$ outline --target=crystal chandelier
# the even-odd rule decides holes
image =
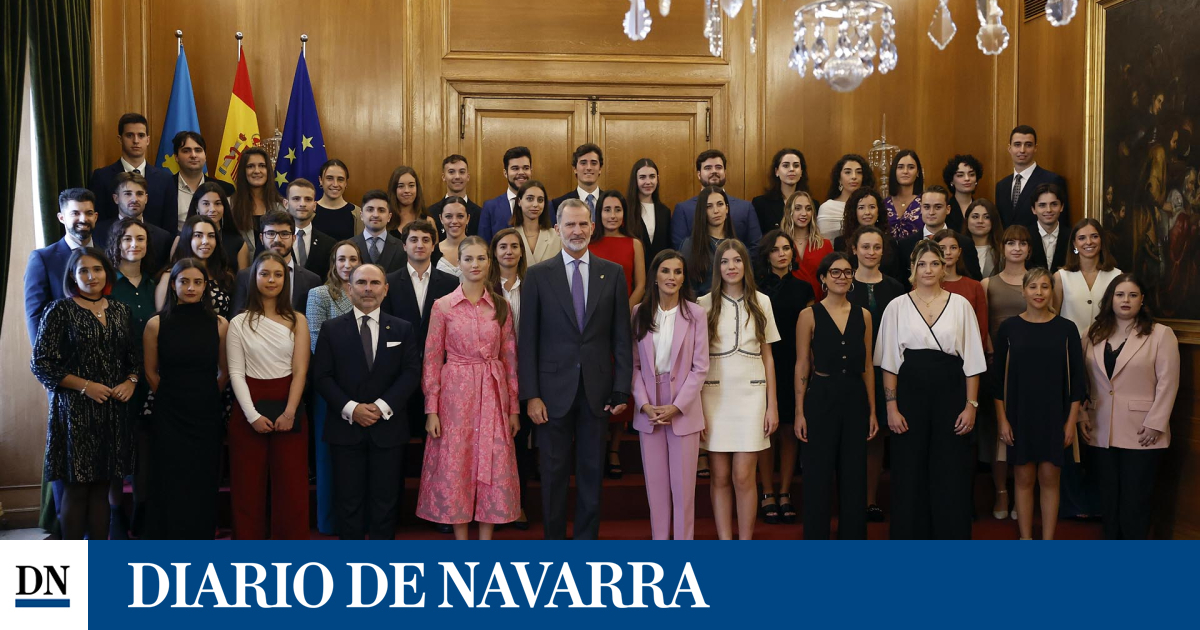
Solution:
[[[896,68],[898,53],[895,43],[895,21],[892,9],[881,0],[814,0],[795,11],[793,45],[788,58],[788,66],[804,78],[811,68],[813,77],[826,81],[833,90],[843,92],[855,90],[877,68],[882,75]],[[999,0],[975,0],[980,27],[976,37],[977,46],[985,55],[999,55],[1008,45],[1010,38],[1008,30],[1003,23]],[[741,11],[746,0],[702,0],[705,13],[703,34],[708,39],[710,54],[719,57],[724,54],[723,13],[733,20]],[[927,33],[929,38],[941,51],[946,48],[958,31],[946,0],[938,0]],[[623,18],[624,33],[633,41],[644,40],[650,33],[652,20],[648,5],[651,0],[630,0],[630,8]],[[1067,25],[1077,13],[1078,0],[1046,0],[1045,16],[1053,26]],[[752,55],[757,51],[758,0],[750,0],[752,11],[749,47]],[[659,16],[668,17],[672,4],[671,0],[658,0]],[[879,28],[879,43],[877,47],[873,35],[876,24]]]

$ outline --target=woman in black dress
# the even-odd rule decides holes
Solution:
[[[63,539],[107,540],[109,515],[108,492],[111,481],[133,473],[133,446],[127,406],[135,390],[141,365],[131,333],[131,318],[128,306],[106,297],[117,275],[102,251],[92,248],[77,248],[66,263],[67,275],[62,279],[65,298],[55,301],[43,314],[31,361],[32,373],[50,392],[44,479],[63,482],[64,489],[60,514]]]
[[[796,325],[800,312],[814,300],[812,286],[790,273],[795,251],[791,238],[779,229],[773,229],[768,232],[760,242],[754,268],[759,271],[758,288],[771,299],[774,317],[781,340],[771,345],[776,364],[776,394],[780,425],[794,424],[795,393],[791,385],[794,379],[796,356]],[[758,463],[762,484],[760,499],[759,518],[769,525],[777,522],[794,523],[797,515],[791,500],[790,490],[795,472],[798,444],[794,431],[785,427],[771,436],[771,447],[759,452]],[[776,447],[780,450],[780,493],[774,495],[774,459]]]
[[[848,256],[840,251],[825,256],[816,273],[826,291],[826,298],[800,313],[796,335],[798,360],[796,367],[795,437],[805,442],[804,534],[806,539],[829,539],[832,514],[832,488],[837,478],[839,511],[838,539],[867,539],[866,513],[859,508],[866,502],[867,442],[875,437],[879,427],[875,416],[874,375],[872,356],[872,316],[867,310],[848,301],[847,296],[854,288],[853,270]]]
[[[1072,444],[1086,386],[1081,341],[1075,324],[1051,311],[1054,279],[1045,268],[1035,268],[1026,273],[1023,280],[1023,294],[1028,308],[1018,316],[1009,318],[1000,326],[995,339],[995,404],[1000,438],[1008,447],[1008,460],[1014,471],[1019,530],[1022,539],[1031,539],[1033,532],[1034,485],[1040,485],[1043,540],[1053,539],[1059,508],[1059,483],[1065,448]]]
[[[151,492],[147,509],[147,537],[155,539],[211,539],[215,533],[218,484],[223,426],[222,392],[228,380],[225,352],[226,320],[215,313],[207,288],[210,282],[206,264],[194,258],[176,262],[170,273],[166,301],[162,310],[147,323],[143,340],[147,380],[155,396],[152,420],[153,444]]]
[[[853,290],[846,296],[850,302],[867,310],[876,326],[872,327],[872,345],[876,342],[883,313],[892,300],[904,294],[904,288],[900,281],[884,272],[881,268],[890,237],[885,230],[872,225],[858,227],[848,238],[847,249],[856,265]],[[885,456],[886,438],[890,433],[885,422],[879,422],[880,439],[868,441],[867,472],[867,519],[871,522],[883,522],[886,516],[877,503],[877,491]],[[874,379],[875,399],[878,403],[884,401],[882,368],[874,366]]]

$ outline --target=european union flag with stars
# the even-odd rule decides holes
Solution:
[[[288,183],[298,178],[304,178],[314,183],[318,183],[320,167],[327,161],[327,154],[305,58],[303,51],[299,57],[290,97],[282,139],[276,164],[276,182],[280,191],[285,196]]]

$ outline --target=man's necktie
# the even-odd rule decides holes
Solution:
[[[368,251],[372,263],[376,263],[381,252],[378,245],[379,237],[371,237]]]
[[[302,229],[297,232],[297,255],[299,264],[302,268],[306,265],[307,257],[307,252],[305,242],[304,240],[305,230]]]
[[[374,346],[371,331],[368,324],[369,316],[363,315],[360,329],[362,344],[365,355],[367,366],[369,371],[373,369],[373,360]]]
[[[580,331],[584,330],[584,319],[586,306],[585,301],[583,278],[581,270],[582,261],[578,258],[574,263],[571,292],[574,309]]]
[[[134,168],[131,172],[131,173],[139,175],[141,175],[141,173],[140,169],[136,168]]]
[[[587,196],[585,201],[589,209],[594,217],[595,211],[595,195],[590,193]]]
[[[1013,209],[1015,210],[1022,190],[1022,174],[1015,174],[1011,201]]]

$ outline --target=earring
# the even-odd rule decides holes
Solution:
[[[1074,248],[1073,251],[1074,254],[1078,255],[1079,253],[1078,249],[1076,248]]]
[[[828,291],[825,283],[823,281],[819,283],[823,293],[828,293]]]
[[[839,191],[843,191],[843,185],[839,183],[838,188]]]
[[[850,288],[848,292],[853,292],[855,288],[855,284],[852,282],[850,286]]]

